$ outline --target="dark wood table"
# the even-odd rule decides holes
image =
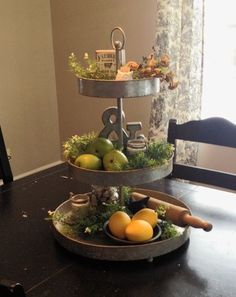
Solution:
[[[91,189],[88,185],[81,184],[70,178],[66,163],[16,181],[9,185],[1,186],[0,199],[0,281],[5,278],[19,282],[23,285],[26,296],[37,297],[71,297],[78,296],[85,297],[89,296],[102,297],[192,297],[196,296],[213,297],[236,297],[236,194],[224,191],[189,184],[168,179],[164,179],[143,187],[161,191],[174,196],[185,202],[191,209],[193,214],[201,217],[211,222],[214,226],[212,232],[205,232],[200,229],[191,228],[190,239],[180,248],[168,254],[154,259],[152,263],[144,260],[125,262],[113,262],[88,259],[71,253],[60,246],[53,237],[50,221],[45,220],[48,216],[48,210],[53,210],[69,197],[69,192],[85,192]],[[8,296],[0,290],[0,297]]]

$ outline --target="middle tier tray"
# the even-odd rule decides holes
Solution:
[[[172,172],[173,162],[171,157],[166,163],[160,166],[152,168],[152,167],[148,168],[120,171],[112,171],[96,170],[92,170],[81,168],[69,162],[68,163],[70,171],[73,177],[75,177],[79,182],[88,184],[106,186],[121,186],[125,185],[129,186],[140,185],[147,183],[149,183],[167,176]]]

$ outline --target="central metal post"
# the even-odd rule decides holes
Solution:
[[[125,38],[125,34],[123,30],[119,27],[117,27],[112,30],[111,35],[111,42],[114,49],[115,47],[116,55],[116,73],[118,73],[118,70],[123,63],[125,62],[125,54],[124,50]],[[118,112],[117,114],[118,134],[118,145],[119,149],[123,150],[124,149],[123,130],[123,98],[117,98],[117,108]],[[120,204],[124,206],[124,196],[123,187],[119,185],[119,196]],[[115,41],[114,43],[114,33],[116,30],[120,31],[123,39],[121,43],[121,41]],[[123,49],[124,54],[123,56],[121,52]]]
[[[118,125],[118,145],[119,149],[123,149],[123,123],[122,119],[123,109],[123,99],[121,98],[117,98],[118,117],[117,121]],[[119,67],[120,69],[120,51],[122,46],[120,41],[116,41],[115,43],[116,57],[116,72],[117,74]]]
[[[118,117],[117,121],[118,125],[118,145],[119,149],[122,149],[122,151],[124,147],[123,134],[123,125],[122,120],[123,120],[122,116],[123,112],[123,99],[121,98],[117,98]]]
[[[117,27],[113,29],[111,33],[111,42],[114,49],[115,47],[116,55],[116,72],[117,74],[118,70],[120,67],[124,62],[125,56],[121,54],[122,49],[124,51],[125,38],[125,34],[123,30],[119,27]],[[123,98],[117,98],[117,107],[118,111],[117,115],[118,133],[118,145],[119,149],[123,149],[124,148],[123,131]],[[117,31],[121,32],[123,41],[114,41],[114,32]]]

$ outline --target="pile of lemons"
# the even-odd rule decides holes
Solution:
[[[117,211],[109,218],[108,225],[110,231],[112,235],[120,239],[126,239],[130,241],[141,242],[150,240],[153,236],[153,228],[157,225],[158,221],[158,216],[157,212],[152,209],[148,208],[143,208],[137,212],[131,217],[125,212],[121,211]]]

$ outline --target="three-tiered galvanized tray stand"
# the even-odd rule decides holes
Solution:
[[[70,235],[64,232],[64,224],[56,220],[53,223],[54,234],[59,243],[68,250],[79,255],[95,259],[117,261],[122,261],[146,259],[151,260],[155,257],[168,253],[178,248],[186,242],[189,237],[189,227],[178,227],[179,231],[179,236],[166,240],[159,240],[148,243],[138,244],[120,244],[111,240],[103,231],[94,236],[82,235]],[[99,135],[107,138],[113,129],[118,136],[119,147],[126,147],[129,137],[123,127],[124,118],[123,105],[123,99],[127,98],[131,98],[136,101],[135,97],[148,96],[159,93],[160,83],[159,78],[153,78],[122,81],[110,80],[99,80],[79,78],[78,81],[80,94],[88,97],[113,98],[117,98],[117,107],[111,107],[104,111],[103,118],[104,128]],[[121,171],[112,171],[92,170],[80,168],[69,162],[69,167],[73,176],[80,182],[93,185],[108,186],[115,186],[120,188],[121,203],[123,203],[121,194],[123,186],[135,186],[140,185],[164,178],[172,172],[172,158],[163,165],[155,168],[150,168]],[[142,189],[137,189],[140,193],[157,198],[170,203],[187,208],[189,207],[173,197],[163,193]],[[123,30],[119,28],[115,28],[112,32],[111,37],[112,39],[115,30],[120,30],[123,34],[123,42],[116,41],[111,43],[116,51],[116,64],[120,66],[119,53],[123,48],[125,39]],[[56,215],[66,214],[71,211],[71,203],[68,199],[55,210]],[[130,133],[133,138],[135,133]]]

